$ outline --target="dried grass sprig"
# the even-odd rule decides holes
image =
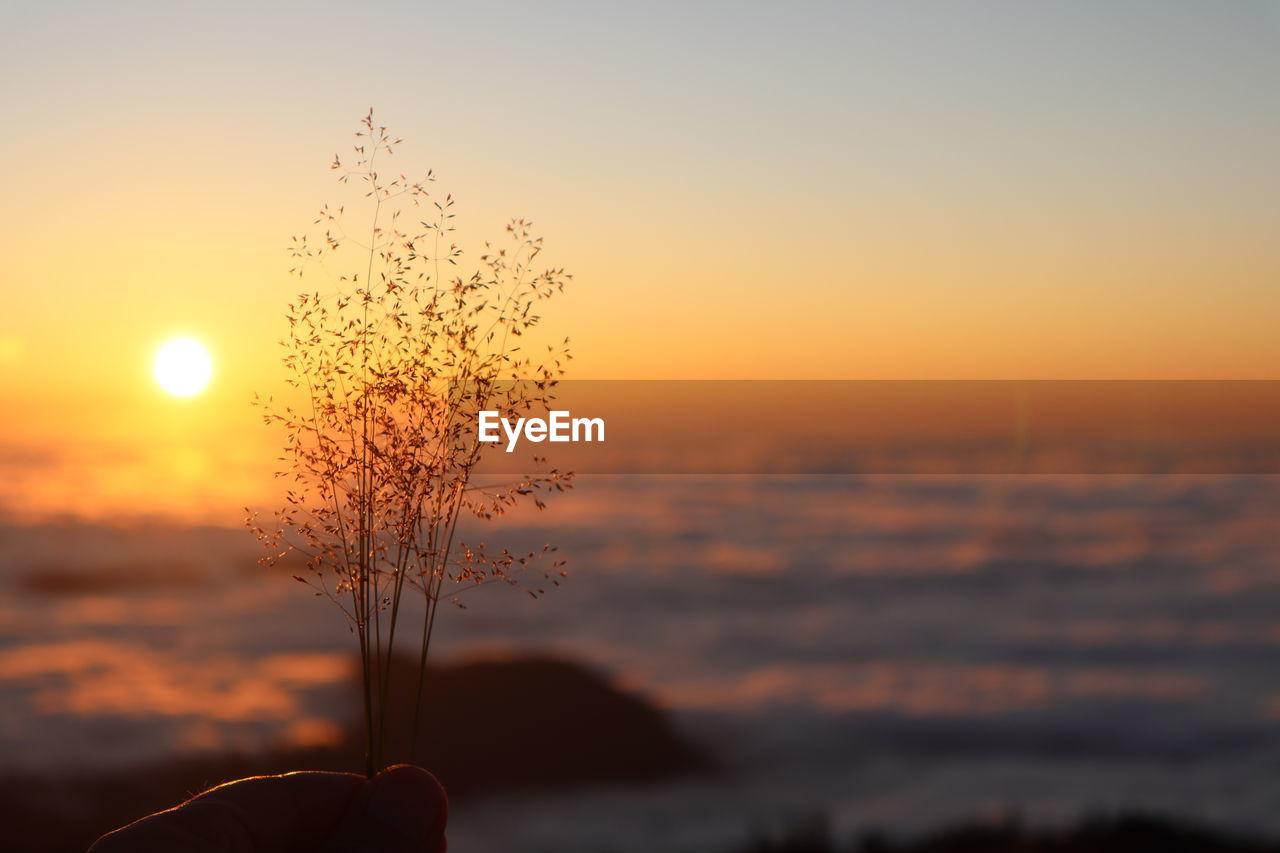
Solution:
[[[543,495],[570,487],[572,474],[551,469],[502,484],[478,486],[471,481],[484,444],[476,439],[477,411],[488,409],[514,414],[548,407],[569,357],[568,340],[533,358],[519,344],[540,321],[539,304],[562,291],[571,277],[561,269],[535,268],[543,244],[524,219],[510,222],[503,244],[486,244],[476,269],[467,276],[456,273],[464,253],[451,238],[455,228],[452,195],[432,195],[433,173],[415,181],[378,170],[401,141],[373,122],[372,110],[362,121],[350,167],[336,154],[330,168],[361,193],[356,205],[323,206],[311,234],[293,238],[294,275],[326,277],[326,288],[301,292],[288,308],[289,335],[282,343],[293,404],[258,397],[266,422],[284,429],[285,503],[268,525],[251,512],[248,524],[267,549],[262,561],[271,565],[295,551],[305,559],[305,571],[294,577],[340,606],[357,638],[361,662],[366,761],[369,774],[383,767],[392,676],[392,654],[404,620],[406,594],[421,599],[417,701],[421,705],[426,662],[441,600],[455,600],[460,591],[491,583],[517,584],[537,597],[545,588],[526,583],[530,570],[557,586],[565,571],[553,548],[521,555],[455,541],[461,514],[494,519],[528,496],[541,508]],[[415,708],[412,741],[416,747],[419,708]]]

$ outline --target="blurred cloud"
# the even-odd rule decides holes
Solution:
[[[342,683],[350,679],[349,659],[342,655],[277,655],[258,660],[211,658],[194,667],[155,649],[125,642],[83,640],[21,647],[0,652],[0,681],[23,681],[32,685],[31,701],[39,713],[151,717],[194,717],[220,722],[289,719],[300,711],[295,689]]]

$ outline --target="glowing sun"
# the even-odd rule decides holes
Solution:
[[[190,397],[202,391],[209,383],[213,370],[212,359],[206,347],[198,341],[188,338],[177,338],[167,342],[156,353],[153,369],[156,382],[167,392],[178,397]]]

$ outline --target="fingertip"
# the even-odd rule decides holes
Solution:
[[[347,853],[442,853],[445,849],[445,831],[448,803],[444,789],[432,774],[415,765],[395,765],[362,782],[360,791],[324,850]]]
[[[366,814],[409,838],[437,843],[443,838],[448,814],[448,799],[445,790],[433,774],[416,765],[400,764],[386,768],[367,781],[361,794]]]

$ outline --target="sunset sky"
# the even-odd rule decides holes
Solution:
[[[1280,378],[1280,347],[1274,329],[1280,303],[1280,4],[1272,0],[1031,3],[937,2],[314,5],[303,11],[272,3],[27,4],[6,9],[0,53],[5,185],[0,326],[1,506],[93,513],[180,506],[223,514],[253,482],[263,450],[248,395],[276,387],[283,306],[297,289],[283,248],[323,203],[341,198],[327,165],[368,108],[405,141],[396,168],[412,173],[435,169],[441,189],[455,193],[464,243],[498,234],[509,216],[530,217],[576,283],[550,310],[550,328],[573,336],[581,378]],[[201,339],[213,353],[214,380],[205,393],[181,402],[162,394],[149,374],[155,348],[178,334]]]

